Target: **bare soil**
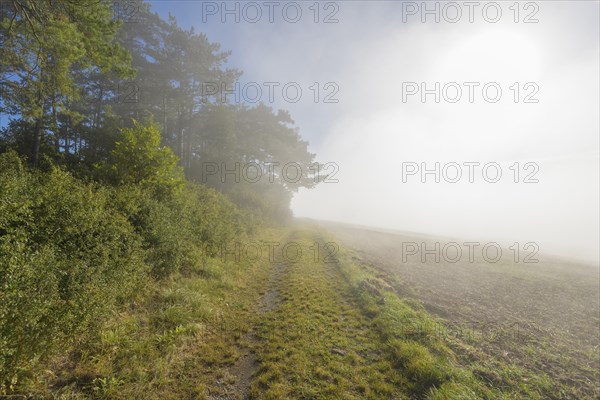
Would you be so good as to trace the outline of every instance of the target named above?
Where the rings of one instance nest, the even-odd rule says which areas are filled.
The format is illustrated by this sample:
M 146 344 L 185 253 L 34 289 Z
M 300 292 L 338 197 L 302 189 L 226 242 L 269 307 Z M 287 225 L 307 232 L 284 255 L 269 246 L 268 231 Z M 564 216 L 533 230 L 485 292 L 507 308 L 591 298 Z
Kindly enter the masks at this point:
M 381 269 L 397 292 L 422 304 L 427 310 L 440 317 L 446 327 L 468 326 L 484 332 L 474 342 L 477 351 L 465 355 L 465 361 L 477 361 L 476 353 L 480 351 L 527 370 L 545 373 L 552 379 L 572 388 L 579 398 L 600 398 L 600 277 L 598 267 L 538 254 L 539 263 L 516 263 L 510 250 L 503 251 L 503 257 L 496 263 L 486 262 L 476 250 L 473 263 L 464 255 L 457 263 L 447 263 L 442 257 L 438 263 L 431 255 L 423 263 L 419 255 L 403 258 L 403 243 L 425 243 L 428 249 L 433 249 L 436 242 L 447 243 L 451 239 L 405 233 L 395 233 L 350 225 L 325 222 L 320 224 L 333 234 L 341 244 L 356 250 L 360 262 L 371 264 Z M 454 334 L 466 334 L 454 328 Z

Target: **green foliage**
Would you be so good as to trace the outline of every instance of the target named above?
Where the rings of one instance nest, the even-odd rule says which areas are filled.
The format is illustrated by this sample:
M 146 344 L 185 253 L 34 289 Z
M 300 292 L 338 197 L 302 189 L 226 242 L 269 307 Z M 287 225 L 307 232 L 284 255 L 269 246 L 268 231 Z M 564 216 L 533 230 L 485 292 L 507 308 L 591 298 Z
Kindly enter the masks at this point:
M 147 124 L 143 125 L 135 120 L 133 128 L 125 128 L 121 130 L 121 137 L 116 143 L 110 157 L 109 166 L 114 181 L 121 185 L 141 185 L 150 189 L 160 196 L 167 196 L 178 192 L 182 186 L 184 181 L 183 171 L 177 165 L 178 159 L 170 148 L 161 146 L 161 137 L 159 128 L 151 121 Z
M 20 159 L 13 153 L 0 155 L 0 322 L 0 375 L 3 379 L 0 386 L 9 387 L 31 362 L 49 354 L 58 346 L 68 344 L 108 316 L 118 301 L 128 298 L 145 275 L 141 242 L 125 217 L 110 206 L 111 194 L 109 190 L 78 182 L 68 173 L 56 168 L 46 174 L 25 171 Z
M 152 273 L 155 277 L 162 278 L 178 272 L 187 273 L 202 271 L 208 257 L 218 255 L 221 247 L 244 235 L 250 225 L 244 218 L 243 214 L 222 195 L 213 190 L 200 185 L 188 183 L 177 194 L 168 198 L 158 199 L 149 191 L 141 187 L 125 187 L 118 190 L 117 202 L 130 217 L 132 223 L 141 237 L 147 252 L 147 263 L 152 266 Z
M 27 170 L 15 152 L 0 154 L 0 322 L 0 390 L 7 390 L 38 361 L 52 354 L 60 346 L 64 347 L 89 334 L 93 336 L 102 322 L 122 304 L 126 304 L 136 289 L 146 282 L 149 273 L 158 278 L 164 278 L 177 273 L 210 275 L 209 258 L 219 255 L 220 248 L 244 236 L 252 226 L 244 214 L 218 192 L 201 185 L 181 182 L 175 192 L 170 182 L 154 178 L 166 176 L 158 173 L 153 176 L 136 175 L 136 165 L 130 161 L 128 184 L 114 187 L 85 184 L 63 170 L 52 166 L 48 172 Z M 153 164 L 174 170 L 173 155 L 168 152 L 167 162 Z M 152 128 L 140 128 L 152 140 Z M 135 128 L 127 136 L 136 141 Z
M 51 136 L 55 146 L 59 148 L 61 139 L 68 139 L 68 133 L 59 128 L 59 119 L 77 120 L 81 115 L 70 105 L 80 97 L 74 76 L 90 76 L 98 72 L 106 74 L 111 73 L 124 77 L 131 77 L 135 72 L 129 68 L 130 57 L 123 47 L 114 40 L 120 24 L 112 20 L 111 2 L 94 0 L 68 1 L 64 0 L 48 1 L 25 0 L 12 2 L 0 24 L 0 91 L 4 93 L 0 108 L 0 112 L 6 112 L 35 124 L 35 128 L 29 131 L 33 147 L 26 153 L 36 165 L 39 158 L 41 146 Z

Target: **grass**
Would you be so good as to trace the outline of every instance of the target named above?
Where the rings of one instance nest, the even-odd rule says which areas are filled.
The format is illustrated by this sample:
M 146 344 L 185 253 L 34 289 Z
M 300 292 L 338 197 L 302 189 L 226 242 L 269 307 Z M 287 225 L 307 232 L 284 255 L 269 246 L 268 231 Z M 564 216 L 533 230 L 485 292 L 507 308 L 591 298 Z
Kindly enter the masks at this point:
M 569 392 L 558 386 L 545 375 L 485 354 L 479 350 L 482 339 L 479 335 L 449 335 L 439 329 L 446 327 L 445 322 L 428 314 L 419 303 L 402 298 L 395 290 L 395 278 L 364 262 L 352 252 L 331 245 L 327 233 L 310 226 L 301 226 L 293 229 L 264 231 L 260 239 L 267 242 L 295 243 L 303 255 L 294 262 L 275 251 L 275 259 L 266 251 L 257 259 L 209 259 L 201 273 L 154 283 L 139 295 L 139 301 L 113 318 L 94 340 L 77 344 L 33 373 L 19 391 L 35 397 L 66 399 L 244 399 L 431 399 L 519 399 L 568 398 Z
M 36 398 L 81 399 L 179 399 L 184 398 L 207 399 L 226 394 L 229 368 L 239 355 L 239 343 L 243 336 L 252 326 L 256 313 L 255 306 L 268 281 L 270 265 L 266 257 L 252 262 L 225 257 L 210 259 L 201 273 L 153 283 L 141 294 L 138 302 L 114 317 L 93 340 L 77 344 L 36 371 L 32 371 L 31 377 L 22 384 L 20 392 Z M 274 230 L 263 233 L 263 239 L 276 239 L 281 232 Z
M 303 258 L 297 262 L 283 262 L 281 275 L 278 280 L 279 305 L 264 315 L 257 329 L 258 338 L 255 347 L 261 365 L 251 388 L 252 398 L 269 399 L 305 399 L 328 398 L 358 399 L 407 398 L 403 388 L 407 383 L 404 377 L 397 372 L 386 355 L 376 333 L 372 331 L 368 320 L 360 310 L 348 284 L 344 281 L 336 265 L 314 259 L 314 252 L 309 251 L 315 242 L 314 232 L 310 231 L 296 231 L 285 241 L 297 243 L 303 250 Z
M 380 335 L 380 339 L 387 344 L 387 353 L 400 373 L 409 379 L 408 391 L 412 398 L 440 399 L 527 399 L 570 398 L 569 390 L 562 385 L 555 383 L 542 371 L 526 369 L 478 350 L 483 340 L 481 333 L 466 331 L 458 335 L 449 334 L 454 327 L 426 312 L 418 302 L 401 298 L 395 291 L 396 279 L 377 268 L 365 263 L 351 251 L 344 250 L 340 257 L 340 271 L 353 290 L 360 303 L 364 313 L 372 319 L 373 327 Z M 520 346 L 519 337 L 510 336 L 512 332 L 496 332 L 515 346 Z

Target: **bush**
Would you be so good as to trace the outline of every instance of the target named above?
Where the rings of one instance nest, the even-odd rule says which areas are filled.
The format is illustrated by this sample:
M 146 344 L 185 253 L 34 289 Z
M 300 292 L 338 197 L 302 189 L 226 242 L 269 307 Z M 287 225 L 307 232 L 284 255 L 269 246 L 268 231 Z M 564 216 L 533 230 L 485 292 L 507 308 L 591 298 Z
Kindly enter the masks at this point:
M 251 183 L 240 182 L 227 189 L 225 193 L 235 205 L 247 210 L 261 219 L 276 224 L 284 224 L 289 222 L 293 216 L 289 206 L 292 198 L 292 194 L 280 184 L 263 182 Z
M 220 248 L 245 233 L 249 224 L 244 220 L 240 211 L 222 195 L 213 190 L 200 185 L 188 183 L 180 193 L 168 199 L 159 200 L 143 189 L 138 188 L 137 206 L 128 205 L 130 210 L 135 209 L 131 216 L 131 220 L 142 238 L 144 246 L 147 250 L 147 263 L 151 265 L 153 276 L 160 278 L 179 272 L 188 273 L 201 270 L 207 257 L 218 255 Z M 121 194 L 121 198 L 127 195 Z
M 102 322 L 131 297 L 151 273 L 154 277 L 163 278 L 174 274 L 202 271 L 208 257 L 219 255 L 219 249 L 246 234 L 252 226 L 247 217 L 221 194 L 204 186 L 180 182 L 176 179 L 143 179 L 116 186 L 84 183 L 66 172 L 51 165 L 48 171 L 28 171 L 15 152 L 0 154 L 0 393 L 8 391 L 38 360 L 48 357 L 58 347 L 66 348 L 76 340 L 93 336 Z M 162 164 L 160 177 L 177 176 L 177 168 Z M 131 165 L 129 172 L 138 170 L 135 165 Z
M 184 183 L 184 177 L 182 169 L 177 166 L 178 158 L 169 147 L 160 147 L 161 135 L 158 126 L 151 120 L 146 124 L 142 124 L 134 120 L 134 127 L 121 129 L 119 140 L 115 144 L 115 148 L 112 150 L 108 164 L 104 165 L 105 175 L 114 182 L 120 185 L 140 185 L 154 192 L 156 196 L 166 197 L 178 193 Z
M 76 181 L 69 173 L 55 168 L 45 174 L 28 172 L 14 153 L 0 155 L 0 375 L 0 391 L 12 385 L 31 362 L 49 355 L 55 347 L 66 345 L 106 317 L 118 301 L 127 299 L 146 274 L 141 243 L 127 219 L 110 205 L 111 191 Z

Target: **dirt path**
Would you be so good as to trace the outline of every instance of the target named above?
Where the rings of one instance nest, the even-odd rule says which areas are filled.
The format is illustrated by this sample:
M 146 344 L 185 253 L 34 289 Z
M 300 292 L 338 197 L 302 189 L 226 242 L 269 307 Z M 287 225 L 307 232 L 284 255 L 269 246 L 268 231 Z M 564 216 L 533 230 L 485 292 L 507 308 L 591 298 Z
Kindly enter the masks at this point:
M 271 399 L 325 398 L 366 399 L 402 398 L 402 378 L 389 362 L 377 335 L 371 328 L 371 322 L 364 316 L 335 264 L 315 260 L 310 250 L 318 239 L 313 236 L 303 237 L 302 233 L 294 232 L 293 241 L 301 246 L 305 255 L 299 262 L 291 262 L 274 269 L 271 288 L 265 293 L 261 306 L 262 317 L 257 330 L 256 354 L 259 362 L 259 367 L 251 384 L 250 398 Z
M 229 374 L 235 379 L 231 387 L 232 395 L 229 399 L 240 399 L 245 400 L 250 399 L 250 388 L 253 377 L 257 373 L 259 366 L 258 358 L 254 349 L 257 343 L 256 331 L 252 330 L 244 335 L 240 342 L 241 346 L 237 349 L 240 354 L 239 358 L 229 370 Z M 274 310 L 281 301 L 279 288 L 285 273 L 286 265 L 283 263 L 277 263 L 273 265 L 267 290 L 261 298 L 258 307 L 258 311 L 259 315 L 269 312 Z

